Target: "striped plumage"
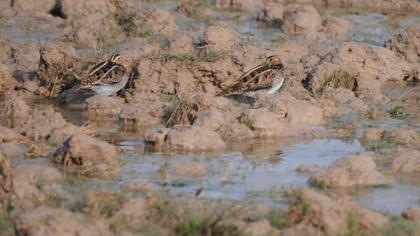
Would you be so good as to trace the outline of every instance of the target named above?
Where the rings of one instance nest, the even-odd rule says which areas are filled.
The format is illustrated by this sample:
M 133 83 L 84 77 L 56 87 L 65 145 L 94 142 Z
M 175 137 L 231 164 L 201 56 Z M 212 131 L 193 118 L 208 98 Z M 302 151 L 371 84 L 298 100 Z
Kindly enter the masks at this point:
M 80 89 L 89 89 L 95 92 L 100 95 L 109 96 L 115 93 L 124 88 L 128 80 L 129 76 L 125 67 L 121 63 L 122 57 L 118 54 L 113 54 L 109 59 L 101 62 L 95 65 L 87 72 L 86 76 L 80 78 L 81 80 Z
M 9 69 L 6 65 L 0 63 L 0 92 L 6 92 L 10 91 L 14 89 L 16 85 L 16 82 L 11 73 Z
M 269 56 L 265 61 L 265 62 L 253 68 L 246 72 L 237 79 L 236 82 L 231 85 L 218 94 L 218 96 L 227 96 L 242 95 L 250 97 L 254 96 L 256 93 L 263 92 L 270 94 L 274 93 L 279 90 L 282 86 L 284 82 L 285 78 L 283 74 L 283 70 L 284 68 L 280 58 L 277 56 Z

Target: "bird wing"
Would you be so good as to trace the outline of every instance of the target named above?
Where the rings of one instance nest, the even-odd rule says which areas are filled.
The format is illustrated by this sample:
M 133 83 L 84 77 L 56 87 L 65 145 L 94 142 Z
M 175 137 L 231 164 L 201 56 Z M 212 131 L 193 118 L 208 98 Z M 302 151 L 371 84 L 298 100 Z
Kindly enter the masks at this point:
M 272 86 L 273 82 L 273 76 L 275 71 L 262 65 L 255 67 L 238 78 L 236 82 L 222 91 L 222 92 L 217 95 L 222 96 L 228 96 L 240 94 L 250 91 L 255 91 L 268 88 Z
M 126 69 L 122 66 L 118 64 L 112 64 L 108 63 L 107 65 L 103 65 L 100 69 L 96 70 L 96 72 L 90 76 L 89 75 L 85 76 L 81 82 L 81 88 L 89 88 L 93 85 L 114 84 L 119 82 L 125 77 L 123 76 L 128 74 L 127 73 Z

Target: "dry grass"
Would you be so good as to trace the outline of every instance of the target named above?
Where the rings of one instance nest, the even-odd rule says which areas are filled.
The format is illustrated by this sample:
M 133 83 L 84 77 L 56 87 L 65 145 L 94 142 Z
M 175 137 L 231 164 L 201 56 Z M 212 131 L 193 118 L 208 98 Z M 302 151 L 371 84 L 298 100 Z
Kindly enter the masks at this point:
M 321 82 L 321 83 L 316 90 L 316 94 L 321 95 L 323 94 L 323 91 L 325 87 L 338 88 L 344 88 L 348 89 L 352 91 L 356 91 L 358 87 L 358 79 L 359 75 L 345 70 L 336 70 L 331 73 L 325 76 L 325 77 Z
M 199 104 L 194 102 L 190 102 L 185 100 L 178 100 L 178 102 L 175 108 L 165 123 L 165 127 L 169 128 L 174 126 L 183 124 L 192 125 L 201 109 Z
M 58 63 L 49 64 L 46 60 L 42 58 L 42 52 L 41 56 L 39 68 L 37 72 L 37 75 L 42 86 L 45 86 L 49 92 L 48 97 L 57 97 L 60 93 L 65 87 L 69 87 L 76 82 L 76 79 L 69 69 L 67 65 Z

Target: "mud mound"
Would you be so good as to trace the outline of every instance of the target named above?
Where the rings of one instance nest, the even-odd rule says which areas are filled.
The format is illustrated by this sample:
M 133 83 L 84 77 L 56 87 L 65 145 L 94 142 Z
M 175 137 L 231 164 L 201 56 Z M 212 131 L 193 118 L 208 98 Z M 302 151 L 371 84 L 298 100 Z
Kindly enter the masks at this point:
M 75 135 L 65 141 L 63 147 L 59 148 L 54 155 L 54 161 L 59 164 L 66 166 L 79 172 L 86 176 L 91 177 L 109 176 L 115 173 L 119 170 L 120 164 L 118 157 L 118 152 L 115 146 L 100 140 L 84 135 Z
M 4 65 L 0 63 L 0 94 L 3 93 L 9 92 L 15 89 L 16 86 L 16 82 L 12 76 L 10 70 Z
M 31 109 L 23 99 L 22 97 L 17 95 L 14 93 L 10 94 L 7 94 L 4 101 L 0 104 L 0 118 L 2 118 L 3 125 L 14 127 L 15 126 L 22 123 L 29 116 L 31 112 Z
M 344 88 L 354 92 L 357 91 L 358 85 L 359 74 L 354 72 L 347 68 L 335 66 L 331 64 L 326 64 L 323 68 L 319 68 L 315 76 L 314 82 L 310 86 L 311 89 L 316 95 L 321 96 L 324 92 L 327 87 L 332 88 Z
M 51 133 L 55 129 L 59 129 L 64 127 L 67 123 L 64 119 L 60 113 L 56 112 L 50 107 L 36 112 L 29 116 L 26 120 L 22 125 L 18 127 L 18 130 L 21 134 L 34 140 L 39 140 L 47 138 Z
M 371 158 L 368 154 L 360 154 L 358 155 L 350 155 L 335 161 L 326 169 L 316 173 L 310 177 L 309 182 L 311 185 L 316 186 L 327 188 L 357 186 L 388 185 L 392 183 L 390 180 L 374 169 L 376 168 L 375 164 Z
M 420 24 L 414 24 L 401 30 L 394 35 L 391 39 L 386 42 L 385 46 L 391 50 L 395 52 L 401 57 L 410 62 L 416 63 L 420 63 Z
M 321 25 L 322 21 L 321 17 L 318 12 L 313 6 L 309 5 L 301 5 L 293 4 L 286 7 L 283 12 L 283 18 L 284 24 L 282 28 L 285 33 L 290 34 L 300 34 L 306 31 L 314 31 L 318 29 Z
M 24 137 L 17 132 L 16 130 L 10 129 L 6 127 L 4 127 L 0 125 L 0 143 L 5 142 L 17 141 L 21 141 L 24 140 Z
M 397 173 L 420 173 L 420 151 L 416 150 L 407 149 L 403 149 L 398 151 L 397 155 L 393 161 L 392 162 L 390 167 L 392 172 Z
M 53 198 L 59 199 L 63 199 L 66 197 L 59 184 L 64 178 L 63 174 L 46 158 L 39 158 L 41 159 L 27 160 L 19 164 L 13 169 L 14 203 L 14 207 L 20 211 L 30 209 L 46 203 Z
M 291 227 L 299 230 L 299 226 L 309 226 L 319 230 L 326 235 L 339 235 L 346 231 L 349 220 L 357 219 L 361 231 L 366 233 L 373 232 L 378 227 L 386 225 L 388 221 L 385 217 L 380 214 L 364 208 L 353 202 L 348 198 L 332 198 L 310 189 L 301 189 L 294 192 L 294 202 L 290 205 L 288 215 L 288 222 L 295 226 Z M 289 229 L 292 233 L 294 231 Z
M 42 235 L 46 236 L 61 235 L 100 235 L 109 236 L 113 234 L 108 229 L 108 225 L 104 222 L 100 220 L 94 220 L 80 213 L 76 213 L 63 209 L 55 209 L 42 206 L 19 216 L 16 222 L 16 229 L 17 235 Z
M 206 127 L 201 127 L 185 125 L 179 125 L 174 127 L 171 129 L 150 129 L 146 132 L 145 137 L 146 142 L 152 145 L 157 148 L 170 151 L 187 151 L 198 152 L 202 151 L 223 150 L 226 145 L 218 134 L 214 131 Z

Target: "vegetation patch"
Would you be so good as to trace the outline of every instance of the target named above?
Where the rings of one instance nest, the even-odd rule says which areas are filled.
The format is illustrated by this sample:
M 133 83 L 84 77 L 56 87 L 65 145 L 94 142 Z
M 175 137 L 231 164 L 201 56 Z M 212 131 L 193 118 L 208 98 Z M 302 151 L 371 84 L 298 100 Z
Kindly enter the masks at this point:
M 194 102 L 192 102 L 185 100 L 179 99 L 177 104 L 175 108 L 172 112 L 167 120 L 166 119 L 165 126 L 168 127 L 172 127 L 176 125 L 186 124 L 188 125 L 192 125 L 197 117 L 201 109 L 199 104 Z
M 392 118 L 401 120 L 405 120 L 410 117 L 410 115 L 403 106 L 395 106 L 394 108 L 387 110 L 387 112 Z

